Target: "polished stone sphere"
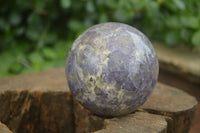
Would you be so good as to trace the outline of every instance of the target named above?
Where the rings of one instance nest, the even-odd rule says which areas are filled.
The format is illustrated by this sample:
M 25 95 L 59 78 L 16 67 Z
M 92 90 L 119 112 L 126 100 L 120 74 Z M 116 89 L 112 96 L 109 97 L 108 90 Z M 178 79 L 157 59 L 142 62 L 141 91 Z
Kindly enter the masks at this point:
M 109 22 L 111 23 L 104 23 L 93 26 L 81 34 L 75 41 L 72 46 L 67 58 L 66 73 L 68 84 L 73 95 L 82 105 L 96 115 L 108 117 L 123 115 L 133 112 L 136 108 L 144 103 L 148 98 L 152 92 L 158 77 L 158 62 L 156 54 L 151 43 L 145 35 L 135 28 L 125 24 Z

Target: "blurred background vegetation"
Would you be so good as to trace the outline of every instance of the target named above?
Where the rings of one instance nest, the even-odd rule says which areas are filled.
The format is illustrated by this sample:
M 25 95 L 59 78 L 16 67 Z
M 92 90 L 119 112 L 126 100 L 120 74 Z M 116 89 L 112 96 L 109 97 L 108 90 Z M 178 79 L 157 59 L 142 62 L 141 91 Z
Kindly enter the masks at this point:
M 134 26 L 143 32 L 153 41 L 158 41 L 167 46 L 174 46 L 180 44 L 184 44 L 193 49 L 200 47 L 200 4 L 199 0 L 42 0 L 33 0 L 29 1 L 23 0 L 17 0 L 13 1 L 9 0 L 0 1 L 0 12 L 0 78 L 16 74 L 42 70 L 45 69 L 54 67 L 65 66 L 65 61 L 68 51 L 76 37 L 86 29 L 94 24 L 111 21 L 122 22 Z

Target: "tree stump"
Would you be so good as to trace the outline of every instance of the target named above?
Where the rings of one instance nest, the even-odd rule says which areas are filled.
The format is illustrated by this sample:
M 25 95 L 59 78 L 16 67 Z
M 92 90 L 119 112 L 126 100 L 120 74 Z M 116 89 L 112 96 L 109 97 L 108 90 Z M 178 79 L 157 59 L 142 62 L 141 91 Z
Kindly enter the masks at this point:
M 97 116 L 92 114 L 91 112 L 86 109 L 80 104 L 79 104 L 77 100 L 73 99 L 74 103 L 73 101 L 74 109 L 75 124 L 74 126 L 76 127 L 74 132 L 77 133 L 85 133 L 92 132 L 105 128 L 105 123 L 104 118 L 100 117 Z
M 150 133 L 148 132 L 157 133 L 183 133 L 187 132 L 190 126 L 197 103 L 195 98 L 175 88 L 161 84 L 157 84 L 153 93 L 148 101 L 140 108 L 131 114 L 124 116 L 112 118 L 104 118 L 93 115 L 92 113 L 84 108 L 75 100 L 72 97 L 67 84 L 64 69 L 60 68 L 61 69 L 54 69 L 36 73 L 21 75 L 3 79 L 0 80 L 0 121 L 6 125 L 14 133 L 67 133 L 65 132 L 74 133 L 85 133 L 89 132 L 104 133 L 111 133 L 122 132 L 126 133 L 133 132 Z
M 150 113 L 157 114 L 170 117 L 172 120 L 168 125 L 168 132 L 173 133 L 187 133 L 189 130 L 197 104 L 197 100 L 193 97 L 184 92 L 173 87 L 169 86 L 159 83 L 158 82 L 154 90 L 154 91 L 151 96 L 148 100 L 141 108 L 146 110 L 146 111 Z
M 52 70 L 48 70 L 43 72 L 15 76 L 11 77 L 0 80 L 0 111 L 1 109 L 0 116 L 0 121 L 5 124 L 15 133 L 60 133 L 73 132 L 73 116 L 71 94 L 67 85 L 65 75 L 64 69 L 56 69 Z
M 0 133 L 12 133 L 8 128 L 8 127 L 0 122 Z
M 135 112 L 135 113 L 124 116 L 111 119 L 106 119 L 105 122 L 107 123 L 105 129 L 95 132 L 96 133 L 167 133 L 167 123 L 164 117 L 163 116 L 155 115 L 147 113 L 141 112 Z

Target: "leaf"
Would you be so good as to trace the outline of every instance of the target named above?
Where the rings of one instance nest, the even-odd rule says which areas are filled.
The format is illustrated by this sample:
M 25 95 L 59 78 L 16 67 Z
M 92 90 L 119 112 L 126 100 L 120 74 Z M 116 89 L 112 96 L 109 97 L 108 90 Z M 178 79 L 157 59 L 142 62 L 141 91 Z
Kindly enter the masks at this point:
M 90 0 L 86 3 L 86 9 L 87 11 L 92 13 L 93 11 L 94 13 L 95 9 L 93 2 Z
M 35 41 L 39 39 L 40 33 L 37 29 L 32 28 L 28 28 L 30 29 L 27 29 L 26 33 L 26 37 L 31 40 Z
M 114 0 L 106 0 L 103 4 L 107 6 L 111 9 L 117 9 L 118 8 L 118 4 L 120 4 Z
M 19 24 L 21 22 L 21 18 L 20 14 L 14 13 L 12 13 L 9 19 L 9 20 L 11 24 L 11 25 L 15 26 Z
M 47 69 L 55 67 L 54 62 L 55 61 L 45 61 L 43 64 L 42 70 L 43 69 Z
M 52 60 L 57 58 L 57 54 L 56 53 L 53 49 L 46 47 L 47 48 L 43 48 L 42 51 L 42 52 L 45 58 L 46 57 L 48 59 Z
M 182 25 L 190 28 L 197 29 L 199 26 L 199 21 L 197 17 L 191 16 L 181 16 L 181 21 Z
M 99 18 L 99 22 L 102 23 L 103 22 L 107 22 L 108 20 L 108 18 L 106 14 L 105 13 L 101 13 L 103 14 L 100 14 Z
M 190 41 L 193 31 L 190 29 L 186 28 L 182 28 L 181 31 L 181 37 L 183 41 L 188 42 Z
M 127 11 L 123 9 L 117 9 L 115 12 L 114 16 L 116 20 L 122 22 L 126 22 L 132 19 L 134 15 L 134 12 L 133 11 L 129 12 L 131 11 Z
M 35 2 L 35 6 L 37 10 L 43 10 L 45 6 L 47 3 L 44 1 L 38 0 L 33 1 Z
M 178 45 L 180 40 L 180 38 L 178 32 L 174 31 L 171 31 L 167 33 L 165 39 L 165 40 L 167 44 L 167 45 L 172 46 Z
M 165 21 L 166 25 L 170 28 L 178 29 L 181 28 L 180 22 L 177 16 L 170 16 L 168 17 L 167 17 Z
M 192 43 L 196 46 L 200 46 L 200 31 L 198 31 L 194 33 L 192 37 Z
M 71 3 L 71 0 L 61 0 L 60 3 L 62 8 L 66 9 L 70 7 Z
M 43 61 L 44 61 L 40 53 L 38 52 L 34 52 L 30 54 L 29 58 L 32 64 L 33 69 L 37 71 L 41 70 Z
M 0 29 L 4 30 L 5 31 L 9 31 L 10 29 L 10 25 L 9 24 L 5 19 L 1 18 L 0 19 Z
M 157 3 L 154 1 L 149 1 L 147 5 L 146 3 L 147 15 L 152 19 L 156 18 L 154 17 L 157 16 L 159 12 L 159 8 Z
M 10 66 L 9 71 L 10 71 L 15 74 L 21 73 L 20 72 L 22 68 L 23 67 L 21 63 L 17 62 L 15 62 Z
M 23 73 L 29 73 L 35 71 L 33 67 L 29 67 L 24 69 L 20 72 Z
M 50 32 L 48 30 L 44 36 L 44 43 L 55 43 L 57 39 L 57 35 L 54 33 L 52 33 Z
M 25 28 L 23 27 L 19 27 L 18 29 L 17 27 L 16 34 L 17 36 L 18 34 L 18 36 L 23 34 L 25 30 Z
M 70 21 L 69 19 L 68 26 L 72 31 L 77 31 L 81 29 L 83 25 L 82 24 L 78 19 L 71 19 Z
M 185 9 L 185 3 L 181 0 L 174 0 L 175 5 L 180 9 L 183 10 Z
M 0 58 L 1 62 L 3 62 L 2 66 L 1 64 L 0 67 L 0 72 L 6 72 L 4 73 L 8 72 L 9 68 L 14 61 L 15 60 L 12 55 L 11 55 L 9 51 L 5 51 L 0 54 Z

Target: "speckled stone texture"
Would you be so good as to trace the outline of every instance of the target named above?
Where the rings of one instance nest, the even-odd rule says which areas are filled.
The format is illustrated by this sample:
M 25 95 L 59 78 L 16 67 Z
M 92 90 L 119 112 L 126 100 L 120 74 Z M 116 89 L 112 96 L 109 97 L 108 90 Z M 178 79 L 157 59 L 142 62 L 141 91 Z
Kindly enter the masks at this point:
M 156 54 L 152 45 L 145 35 L 136 29 L 128 25 L 119 23 L 101 23 L 90 28 L 80 35 L 75 41 L 68 55 L 66 69 L 66 73 L 70 89 L 74 97 L 86 108 L 95 114 L 106 117 L 124 115 L 133 112 L 137 107 L 141 105 L 147 100 L 151 93 L 157 80 L 158 72 L 158 63 Z

